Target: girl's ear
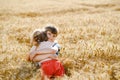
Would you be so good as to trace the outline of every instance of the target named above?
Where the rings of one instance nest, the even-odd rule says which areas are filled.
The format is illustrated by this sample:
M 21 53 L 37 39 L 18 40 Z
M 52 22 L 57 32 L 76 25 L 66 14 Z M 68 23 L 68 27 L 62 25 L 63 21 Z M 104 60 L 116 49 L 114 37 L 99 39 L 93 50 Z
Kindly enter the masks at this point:
M 47 41 L 49 39 L 46 37 L 45 41 Z

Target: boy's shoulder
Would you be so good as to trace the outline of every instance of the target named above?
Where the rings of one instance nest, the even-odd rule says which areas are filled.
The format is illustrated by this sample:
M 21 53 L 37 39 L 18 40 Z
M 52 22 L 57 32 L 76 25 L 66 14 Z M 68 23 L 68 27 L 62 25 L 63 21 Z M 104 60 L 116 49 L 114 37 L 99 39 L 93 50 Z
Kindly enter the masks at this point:
M 54 45 L 51 47 L 57 47 L 58 51 L 57 50 L 56 55 L 58 55 L 60 51 L 60 44 L 57 43 L 59 42 L 54 42 Z
M 58 42 L 54 42 L 53 47 L 56 46 L 59 48 L 60 48 L 60 44 Z
M 41 42 L 40 45 L 40 49 L 48 48 L 52 48 L 50 47 L 55 43 L 48 41 L 43 41 L 45 42 Z
M 39 44 L 41 45 L 42 44 L 47 45 L 51 45 L 55 43 L 48 41 L 44 41 Z

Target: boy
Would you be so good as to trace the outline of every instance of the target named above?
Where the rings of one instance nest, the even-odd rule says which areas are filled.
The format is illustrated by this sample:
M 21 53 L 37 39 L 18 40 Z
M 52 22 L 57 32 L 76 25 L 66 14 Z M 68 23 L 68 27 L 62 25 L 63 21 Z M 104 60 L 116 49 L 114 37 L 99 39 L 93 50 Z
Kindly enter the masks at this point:
M 49 41 L 54 42 L 56 37 L 57 37 L 58 33 L 57 29 L 55 27 L 51 26 L 47 26 L 46 28 L 45 26 L 45 31 L 49 40 Z M 60 51 L 60 46 L 56 41 L 55 44 L 52 46 L 57 49 L 56 55 L 58 55 Z

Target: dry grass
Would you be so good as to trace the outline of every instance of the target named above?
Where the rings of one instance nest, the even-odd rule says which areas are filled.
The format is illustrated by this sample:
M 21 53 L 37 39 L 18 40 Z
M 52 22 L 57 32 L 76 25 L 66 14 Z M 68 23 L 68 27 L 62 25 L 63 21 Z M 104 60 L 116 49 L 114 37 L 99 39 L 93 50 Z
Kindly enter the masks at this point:
M 63 58 L 67 58 L 67 59 L 63 61 L 64 66 L 66 71 L 66 76 L 59 80 L 120 80 L 120 5 L 120 1 L 118 0 L 62 0 L 46 0 L 42 1 L 38 0 L 0 0 L 0 38 L 1 36 L 0 43 L 0 80 L 39 80 L 40 78 L 39 70 L 36 69 L 33 64 L 30 63 L 26 61 L 26 55 L 29 50 L 31 46 L 29 43 L 30 41 L 30 37 L 29 37 L 33 30 L 38 28 L 42 28 L 47 24 L 52 24 L 56 25 L 59 29 L 60 33 L 59 31 L 58 41 L 62 47 L 60 55 L 60 59 Z

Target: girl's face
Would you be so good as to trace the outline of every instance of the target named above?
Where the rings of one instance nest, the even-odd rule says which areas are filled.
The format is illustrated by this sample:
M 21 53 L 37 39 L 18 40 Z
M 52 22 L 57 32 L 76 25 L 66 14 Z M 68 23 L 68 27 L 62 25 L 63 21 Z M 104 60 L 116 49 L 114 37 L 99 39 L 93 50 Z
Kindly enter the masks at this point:
M 47 31 L 47 34 L 48 40 L 53 41 L 54 41 L 57 35 L 52 33 L 49 31 Z

